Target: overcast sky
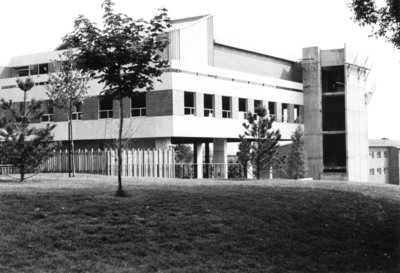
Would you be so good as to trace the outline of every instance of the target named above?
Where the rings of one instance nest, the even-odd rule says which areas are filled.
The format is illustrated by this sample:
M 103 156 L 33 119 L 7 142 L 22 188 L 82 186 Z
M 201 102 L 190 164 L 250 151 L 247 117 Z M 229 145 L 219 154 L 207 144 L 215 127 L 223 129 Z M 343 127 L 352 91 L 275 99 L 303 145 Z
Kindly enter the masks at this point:
M 360 27 L 352 21 L 350 9 L 346 6 L 350 0 L 233 0 L 204 0 L 200 1 L 178 0 L 149 0 L 145 1 L 129 0 L 113 0 L 116 4 L 115 9 L 136 18 L 148 19 L 161 7 L 167 7 L 171 19 L 207 14 L 214 15 L 214 33 L 216 39 L 234 45 L 263 48 L 268 52 L 279 52 L 297 59 L 301 58 L 302 47 L 317 46 L 323 49 L 340 48 L 346 43 L 355 52 L 361 51 L 368 55 L 372 69 L 368 81 L 369 87 L 376 83 L 376 89 L 368 108 L 369 138 L 388 137 L 392 139 L 400 139 L 400 124 L 397 120 L 400 116 L 400 50 L 393 50 L 393 46 L 377 39 L 368 37 L 369 29 Z M 100 24 L 102 15 L 101 0 L 12 0 L 0 2 L 0 65 L 6 65 L 11 57 L 54 50 L 61 42 L 61 37 L 73 30 L 73 22 L 80 13 Z

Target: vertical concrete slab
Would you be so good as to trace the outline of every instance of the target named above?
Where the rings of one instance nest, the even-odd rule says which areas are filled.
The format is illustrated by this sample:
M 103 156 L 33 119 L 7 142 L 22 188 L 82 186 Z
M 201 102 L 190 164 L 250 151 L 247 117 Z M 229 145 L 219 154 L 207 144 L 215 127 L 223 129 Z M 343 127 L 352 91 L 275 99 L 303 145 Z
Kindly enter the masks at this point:
M 278 102 L 276 104 L 276 120 L 277 122 L 281 122 L 283 121 L 282 110 L 282 103 Z
M 183 116 L 184 114 L 184 91 L 177 90 L 173 90 L 173 115 Z
M 248 107 L 248 112 L 254 113 L 254 100 L 252 99 L 248 99 L 247 109 Z
M 213 144 L 213 163 L 217 163 L 214 167 L 214 172 L 219 172 L 214 174 L 217 175 L 215 176 L 225 179 L 228 177 L 227 158 L 227 140 L 225 139 L 215 138 Z
M 232 119 L 239 119 L 239 98 L 237 97 L 232 97 L 231 100 L 231 107 L 232 115 Z
M 289 123 L 294 123 L 294 105 L 292 104 L 288 104 L 288 115 Z
M 204 117 L 204 94 L 202 93 L 197 93 L 196 91 L 195 96 L 195 115 L 199 117 Z
M 215 118 L 222 118 L 222 96 L 220 95 L 215 95 L 214 98 L 214 108 L 215 106 L 214 110 Z
M 303 48 L 302 56 L 303 76 L 304 108 L 304 130 L 305 150 L 307 151 L 309 175 L 318 181 L 323 170 L 322 131 L 321 100 L 322 96 L 321 77 L 320 55 L 320 51 L 318 47 L 311 47 L 307 48 Z

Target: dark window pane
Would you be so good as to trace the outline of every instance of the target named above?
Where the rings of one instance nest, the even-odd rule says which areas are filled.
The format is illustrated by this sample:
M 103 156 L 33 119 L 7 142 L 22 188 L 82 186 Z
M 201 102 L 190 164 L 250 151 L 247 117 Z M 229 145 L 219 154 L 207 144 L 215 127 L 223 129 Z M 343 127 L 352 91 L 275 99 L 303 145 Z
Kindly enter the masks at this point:
M 239 112 L 247 112 L 247 99 L 241 98 L 239 98 Z
M 137 92 L 139 93 L 135 93 L 131 98 L 131 108 L 145 108 L 146 106 L 146 93 L 144 92 Z
M 214 108 L 213 103 L 213 95 L 208 94 L 204 94 L 204 108 L 207 109 L 212 109 Z
M 231 99 L 232 98 L 228 97 L 223 96 L 222 99 L 222 110 L 229 110 L 227 111 L 231 110 Z
M 39 64 L 39 74 L 47 74 L 48 72 L 48 63 L 44 64 Z
M 184 92 L 184 106 L 187 107 L 194 107 L 194 93 L 192 92 Z
M 131 116 L 140 116 L 140 109 L 136 108 L 137 109 L 132 109 L 131 112 Z
M 113 108 L 113 102 L 112 97 L 108 96 L 100 96 L 99 99 L 100 103 L 99 104 L 100 110 L 112 110 Z

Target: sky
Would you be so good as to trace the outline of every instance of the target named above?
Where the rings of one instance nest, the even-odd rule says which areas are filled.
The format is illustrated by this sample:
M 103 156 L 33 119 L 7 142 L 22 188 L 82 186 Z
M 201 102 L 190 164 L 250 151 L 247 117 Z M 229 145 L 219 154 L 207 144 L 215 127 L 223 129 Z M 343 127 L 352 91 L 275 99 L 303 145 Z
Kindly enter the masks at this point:
M 345 43 L 353 52 L 368 56 L 368 65 L 372 68 L 367 84 L 370 91 L 375 84 L 375 91 L 368 106 L 368 130 L 369 138 L 387 138 L 400 140 L 400 123 L 396 120 L 400 113 L 400 50 L 395 50 L 392 45 L 379 38 L 369 37 L 370 29 L 359 26 L 351 19 L 352 15 L 348 6 L 349 0 L 241 0 L 203 0 L 199 1 L 179 0 L 149 0 L 145 1 L 129 0 L 114 0 L 116 11 L 124 13 L 134 18 L 150 19 L 160 7 L 166 7 L 172 19 L 208 14 L 214 15 L 214 35 L 217 40 L 233 45 L 263 49 L 267 52 L 284 54 L 300 60 L 303 47 L 318 46 L 322 49 L 342 48 Z M 73 22 L 80 14 L 101 25 L 102 10 L 101 8 L 102 0 L 15 0 L 11 1 L 0 1 L 0 65 L 6 65 L 12 56 L 26 55 L 54 50 L 61 42 L 62 37 L 73 30 Z

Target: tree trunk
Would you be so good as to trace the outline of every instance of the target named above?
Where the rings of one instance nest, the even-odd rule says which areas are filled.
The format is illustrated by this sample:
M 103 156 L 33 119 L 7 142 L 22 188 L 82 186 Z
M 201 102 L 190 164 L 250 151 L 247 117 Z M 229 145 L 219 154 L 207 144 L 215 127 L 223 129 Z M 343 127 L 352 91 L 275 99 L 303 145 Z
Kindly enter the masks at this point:
M 118 185 L 117 196 L 121 196 L 123 195 L 122 182 L 122 141 L 123 121 L 123 98 L 119 98 L 120 114 L 119 132 L 118 139 L 118 148 L 117 146 L 118 154 Z
M 25 178 L 25 169 L 23 165 L 20 167 L 20 182 L 23 182 Z
M 75 177 L 75 165 L 74 148 L 73 132 L 73 128 L 72 121 L 71 122 L 71 132 L 70 130 L 71 138 L 71 156 L 72 160 L 71 158 L 72 168 L 72 176 Z
M 68 118 L 68 167 L 69 177 L 71 177 L 71 165 L 72 167 L 71 158 L 72 142 L 71 138 L 72 128 L 72 121 L 71 123 L 72 117 L 72 102 L 70 99 L 69 103 Z

